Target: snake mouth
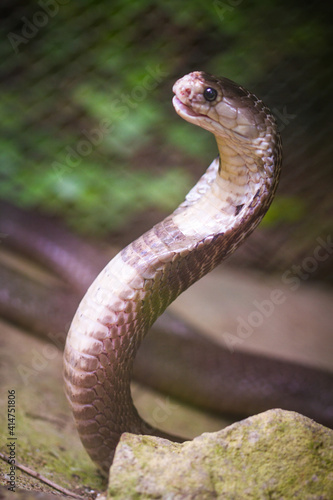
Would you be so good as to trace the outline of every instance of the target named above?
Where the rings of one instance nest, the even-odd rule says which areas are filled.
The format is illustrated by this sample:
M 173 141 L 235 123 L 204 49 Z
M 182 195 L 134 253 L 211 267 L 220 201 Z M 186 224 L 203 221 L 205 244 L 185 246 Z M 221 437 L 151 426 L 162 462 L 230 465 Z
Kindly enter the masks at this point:
M 199 118 L 200 116 L 204 117 L 206 115 L 201 115 L 194 112 L 190 107 L 185 104 L 175 95 L 172 101 L 175 109 L 178 114 L 186 119 L 187 117 L 190 118 Z
M 189 106 L 185 104 L 175 95 L 172 100 L 174 108 L 178 115 L 187 121 L 193 124 L 201 127 L 215 134 L 216 134 L 219 129 L 222 128 L 220 124 L 216 122 L 205 114 L 197 113 Z M 221 129 L 221 134 L 223 131 Z

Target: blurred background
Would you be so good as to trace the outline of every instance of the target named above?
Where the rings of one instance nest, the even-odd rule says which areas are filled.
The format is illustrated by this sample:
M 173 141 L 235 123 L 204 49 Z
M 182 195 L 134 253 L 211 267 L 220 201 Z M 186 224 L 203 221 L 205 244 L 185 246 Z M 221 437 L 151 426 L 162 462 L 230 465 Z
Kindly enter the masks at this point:
M 281 183 L 275 201 L 260 227 L 230 261 L 230 265 L 244 266 L 279 273 L 313 255 L 318 236 L 325 241 L 332 232 L 332 139 L 329 132 L 332 114 L 332 83 L 331 3 L 297 0 L 267 1 L 224 0 L 180 2 L 155 2 L 148 0 L 80 0 L 2 0 L 0 7 L 1 26 L 0 139 L 0 198 L 22 207 L 33 208 L 59 217 L 73 230 L 96 239 L 106 239 L 120 245 L 129 242 L 174 208 L 217 153 L 214 138 L 208 133 L 186 123 L 175 114 L 171 103 L 173 82 L 191 70 L 201 70 L 228 77 L 247 87 L 263 99 L 274 112 L 283 138 L 284 162 Z M 333 259 L 328 258 L 311 267 L 310 278 L 333 284 Z
M 189 71 L 201 70 L 230 78 L 255 93 L 272 109 L 282 136 L 284 158 L 281 180 L 275 199 L 262 223 L 230 259 L 179 297 L 170 308 L 173 313 L 220 344 L 230 357 L 225 370 L 234 363 L 233 348 L 296 362 L 333 372 L 332 309 L 333 262 L 332 129 L 332 2 L 293 0 L 192 0 L 187 2 L 138 0 L 0 0 L 0 316 L 17 324 L 19 308 L 29 315 L 34 309 L 38 311 L 37 324 L 45 337 L 50 321 L 65 336 L 63 309 L 69 309 L 67 321 L 71 320 L 77 303 L 71 305 L 68 290 L 61 288 L 68 277 L 62 269 L 62 281 L 41 273 L 31 260 L 22 262 L 11 248 L 11 213 L 7 202 L 35 215 L 47 215 L 39 227 L 51 241 L 50 254 L 76 264 L 82 251 L 93 275 L 99 264 L 82 243 L 67 254 L 57 246 L 57 223 L 96 247 L 112 253 L 131 241 L 175 209 L 218 153 L 213 135 L 180 119 L 171 104 L 173 83 Z M 0 321 L 1 350 L 0 379 L 3 387 L 20 387 L 19 415 L 38 415 L 26 424 L 20 423 L 20 454 L 24 447 L 29 454 L 20 461 L 27 463 L 45 447 L 47 460 L 53 473 L 61 460 L 49 458 L 49 435 L 57 435 L 62 456 L 65 426 L 69 449 L 78 440 L 72 426 L 62 388 L 62 359 L 59 351 L 55 360 L 44 359 L 39 369 L 34 369 L 34 353 L 43 353 L 44 341 L 28 336 L 8 322 Z M 194 416 L 192 407 L 180 418 L 180 407 L 165 413 L 158 425 L 181 435 L 194 434 L 221 428 L 221 419 Z M 147 419 L 165 407 L 154 393 L 150 398 L 137 387 L 134 394 L 139 410 Z M 3 270 L 15 269 L 45 287 L 35 294 Z M 278 289 L 285 299 L 268 314 L 257 315 L 261 305 Z M 21 249 L 36 236 L 22 217 Z M 41 427 L 40 415 L 46 415 L 44 425 L 53 411 L 59 418 L 56 431 Z M 250 336 L 239 335 L 240 320 L 249 322 L 256 323 Z M 19 375 L 17 366 L 28 367 L 28 383 Z M 43 299 L 54 298 L 53 309 L 43 307 Z M 190 386 L 198 387 L 194 367 Z M 30 327 L 21 320 L 24 333 Z M 45 445 L 39 445 L 44 436 L 48 437 Z M 314 398 L 321 392 L 316 386 Z M 80 448 L 77 456 L 86 456 Z

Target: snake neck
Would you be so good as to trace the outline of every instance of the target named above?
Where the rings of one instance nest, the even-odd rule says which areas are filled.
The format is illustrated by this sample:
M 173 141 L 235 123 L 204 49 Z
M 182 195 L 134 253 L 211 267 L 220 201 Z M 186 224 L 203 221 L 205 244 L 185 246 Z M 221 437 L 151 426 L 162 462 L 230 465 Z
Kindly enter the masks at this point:
M 196 240 L 197 242 L 211 234 L 219 234 L 234 230 L 241 225 L 245 236 L 250 228 L 249 219 L 255 220 L 257 225 L 267 210 L 277 187 L 281 160 L 281 145 L 279 136 L 274 129 L 274 123 L 272 118 L 272 130 L 266 131 L 266 134 L 246 145 L 241 145 L 231 136 L 227 142 L 225 137 L 216 137 L 219 153 L 219 158 L 215 159 L 204 175 L 186 197 L 185 202 L 174 212 L 174 222 L 183 234 Z M 267 147 L 267 134 L 270 138 L 270 147 Z

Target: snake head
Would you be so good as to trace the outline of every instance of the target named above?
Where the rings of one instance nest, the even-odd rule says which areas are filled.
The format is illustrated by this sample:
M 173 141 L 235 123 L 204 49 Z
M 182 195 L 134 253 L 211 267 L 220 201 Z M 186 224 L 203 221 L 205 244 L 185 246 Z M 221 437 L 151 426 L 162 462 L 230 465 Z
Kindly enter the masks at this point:
M 233 137 L 241 141 L 250 141 L 266 134 L 268 126 L 274 126 L 274 119 L 262 102 L 255 96 L 234 82 L 224 77 L 218 78 L 204 72 L 196 71 L 186 75 L 177 81 L 173 87 L 174 96 L 173 103 L 176 112 L 187 121 L 200 126 L 220 137 Z

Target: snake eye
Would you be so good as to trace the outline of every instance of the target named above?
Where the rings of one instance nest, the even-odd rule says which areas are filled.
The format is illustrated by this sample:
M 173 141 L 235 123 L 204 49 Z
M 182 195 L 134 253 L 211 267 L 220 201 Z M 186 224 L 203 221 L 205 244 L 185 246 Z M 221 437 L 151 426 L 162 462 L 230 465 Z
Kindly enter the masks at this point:
M 217 97 L 217 92 L 214 88 L 208 87 L 204 89 L 203 95 L 206 101 L 210 101 L 210 102 L 214 101 Z

